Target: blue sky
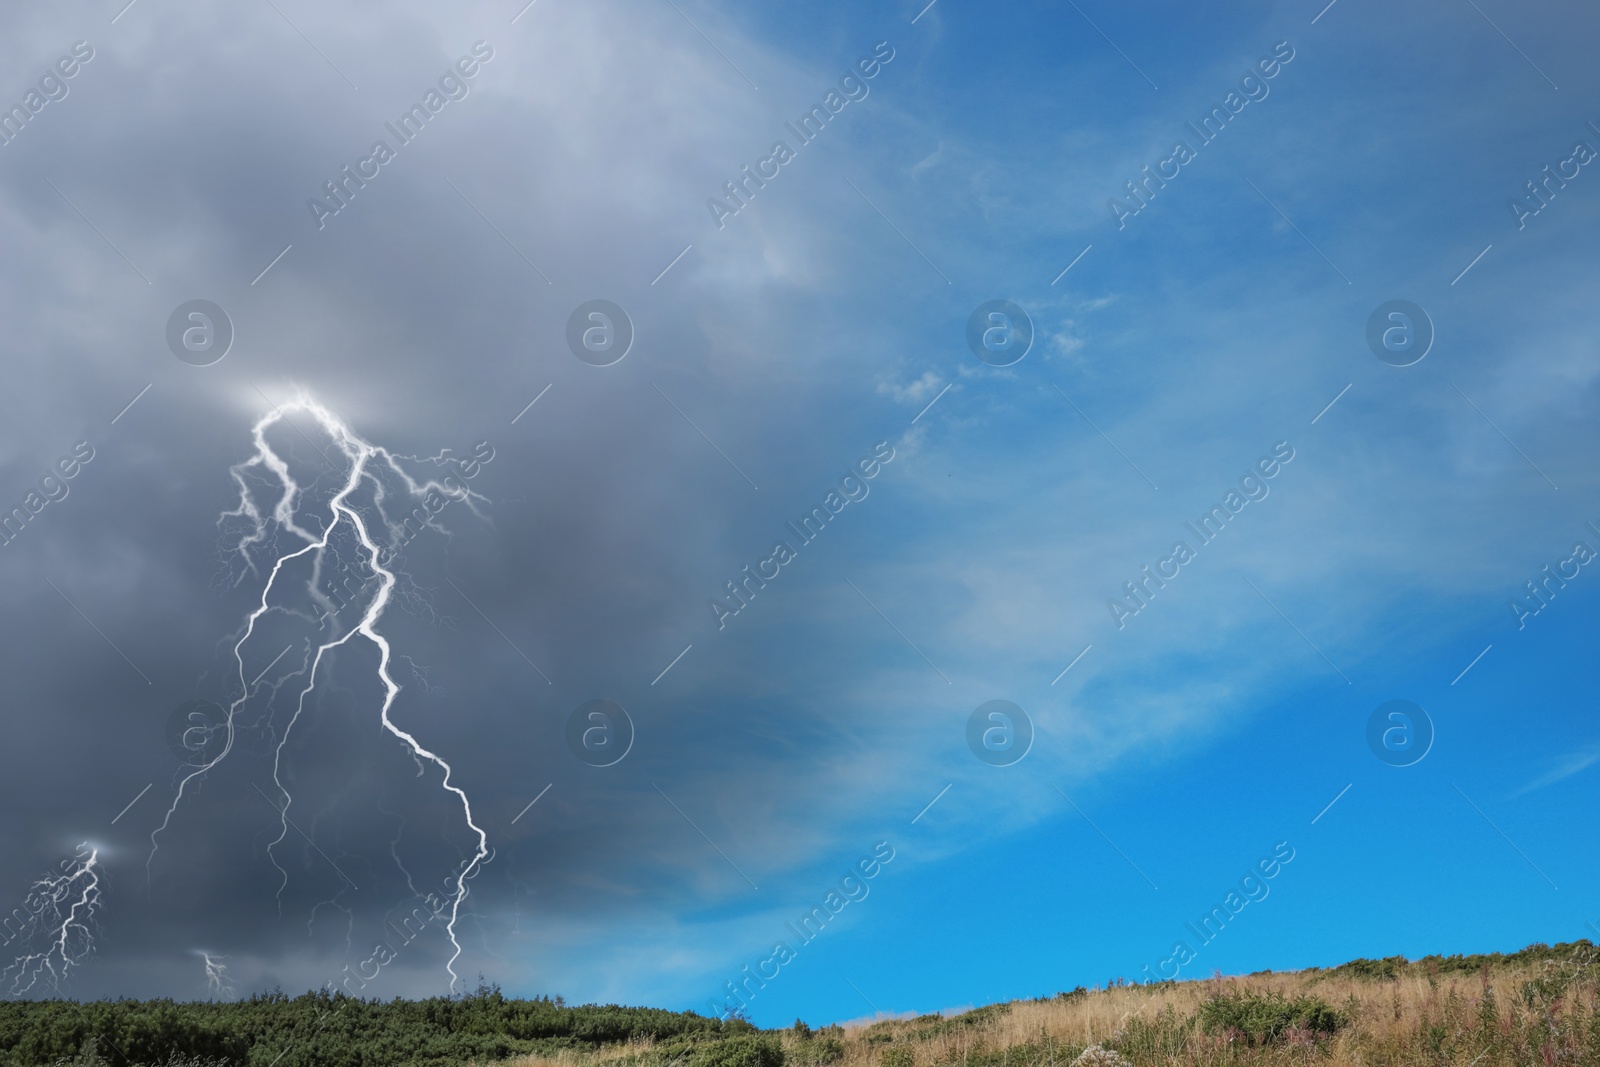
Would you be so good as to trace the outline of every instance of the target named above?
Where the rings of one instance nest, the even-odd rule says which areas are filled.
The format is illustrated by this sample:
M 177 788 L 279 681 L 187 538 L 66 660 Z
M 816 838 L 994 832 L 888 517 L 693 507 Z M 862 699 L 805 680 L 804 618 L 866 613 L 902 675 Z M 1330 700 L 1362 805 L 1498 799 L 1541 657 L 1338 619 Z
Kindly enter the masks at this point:
M 2 490 L 16 503 L 80 440 L 95 456 L 0 552 L 13 708 L 6 713 L 4 890 L 18 901 L 88 839 L 100 864 L 95 919 L 50 973 L 71 996 L 211 996 L 340 982 L 421 892 L 477 859 L 455 930 L 434 920 L 359 992 L 428 996 L 481 973 L 510 992 L 703 1010 L 883 841 L 894 858 L 747 1003 L 762 1026 L 949 1009 L 1155 972 L 1187 940 L 1183 977 L 1339 963 L 1354 956 L 1486 951 L 1597 935 L 1599 871 L 1572 827 L 1596 791 L 1591 565 L 1519 627 L 1511 598 L 1596 533 L 1593 165 L 1583 164 L 1522 227 L 1508 203 L 1582 141 L 1600 151 L 1592 11 L 1446 2 L 1399 11 L 1358 0 L 1231 7 L 903 4 L 746 10 L 712 3 L 390 5 L 378 22 L 305 6 L 194 14 L 149 5 L 9 14 L 0 64 L 17 101 L 79 39 L 96 53 L 0 152 L 0 236 L 9 246 Z M 317 642 L 308 589 L 266 588 L 271 560 L 304 543 L 269 513 L 249 570 L 218 515 L 236 506 L 253 428 L 276 411 L 268 442 L 298 481 L 300 516 L 331 515 L 337 427 L 400 456 L 493 452 L 470 477 L 480 513 L 454 504 L 397 558 L 398 599 L 380 620 L 397 676 L 393 718 L 449 767 L 471 811 L 381 721 L 377 645 L 356 638 L 307 674 Z M 494 56 L 322 227 L 306 204 L 478 42 Z M 894 458 L 722 628 L 708 604 L 876 448 Z M 168 744 L 173 709 L 191 699 L 241 707 L 234 748 L 200 773 Z M 188 299 L 215 301 L 237 332 L 226 357 L 199 368 L 167 351 L 165 322 Z M 623 307 L 636 333 L 625 359 L 597 367 L 567 348 L 568 316 L 596 297 Z M 996 368 L 966 346 L 967 318 L 992 299 L 1022 306 L 1035 336 L 1025 359 Z M 635 736 L 619 763 L 588 766 L 566 742 L 573 709 L 599 698 L 627 709 Z M 968 717 L 991 699 L 1022 707 L 1036 736 L 1019 763 L 992 767 L 967 748 Z M 1414 766 L 1392 767 L 1367 747 L 1368 718 L 1392 699 L 1424 708 L 1436 738 Z M 1367 346 L 1368 316 L 1392 299 L 1420 305 L 1436 335 L 1421 361 L 1393 367 Z M 1282 841 L 1294 855 L 1205 946 L 1188 929 Z M 786 130 L 876 48 L 890 58 L 809 145 Z M 796 155 L 721 227 L 706 202 L 782 137 Z M 1121 228 L 1107 202 L 1183 139 L 1195 155 Z M 1122 625 L 1107 604 L 1182 539 L 1195 557 Z M 1283 461 L 1210 544 L 1187 531 L 1275 449 Z M 1236 91 L 1254 97 L 1203 147 L 1189 127 Z M 389 476 L 351 498 L 370 521 L 404 490 Z M 25 961 L 5 974 L 8 996 L 47 989 Z M 241 630 L 264 594 L 274 606 L 259 634 Z

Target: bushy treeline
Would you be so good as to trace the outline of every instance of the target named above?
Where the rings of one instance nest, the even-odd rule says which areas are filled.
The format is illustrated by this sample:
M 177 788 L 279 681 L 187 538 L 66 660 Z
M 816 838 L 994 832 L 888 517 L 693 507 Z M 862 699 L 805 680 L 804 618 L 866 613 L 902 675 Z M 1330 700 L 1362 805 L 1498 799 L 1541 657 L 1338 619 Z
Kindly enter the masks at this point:
M 1370 979 L 1395 979 L 1407 974 L 1428 975 L 1476 973 L 1487 967 L 1495 971 L 1505 967 L 1522 968 L 1552 964 L 1558 965 L 1593 966 L 1600 958 L 1595 946 L 1585 938 L 1573 942 L 1551 945 L 1537 943 L 1512 953 L 1432 955 L 1409 961 L 1405 956 L 1393 956 L 1380 959 L 1359 958 L 1332 968 L 1309 968 L 1307 973 L 1327 977 L 1352 977 Z
M 549 1053 L 568 1048 L 586 1050 L 642 1037 L 702 1052 L 696 1059 L 724 1062 L 744 1058 L 714 1053 L 743 1051 L 757 1028 L 739 1019 L 721 1021 L 686 1012 L 604 1005 L 567 1006 L 557 998 L 507 999 L 495 988 L 484 988 L 463 997 L 381 1001 L 317 992 L 291 998 L 279 991 L 235 1002 L 111 1001 L 79 1003 L 61 1000 L 0 1002 L 0 1067 L 42 1067 L 99 1062 L 115 1067 L 144 1067 L 198 1059 L 248 1067 L 439 1067 L 500 1059 L 523 1053 Z M 753 1067 L 777 1067 L 759 1054 Z

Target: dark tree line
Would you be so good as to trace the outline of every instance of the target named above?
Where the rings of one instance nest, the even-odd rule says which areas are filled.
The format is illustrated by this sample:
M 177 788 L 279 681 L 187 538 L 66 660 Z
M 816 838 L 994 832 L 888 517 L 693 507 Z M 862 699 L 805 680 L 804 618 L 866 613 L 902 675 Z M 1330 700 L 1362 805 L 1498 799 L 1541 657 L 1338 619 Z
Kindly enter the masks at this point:
M 744 1060 L 738 1053 L 755 1041 L 763 1048 L 754 1058 L 769 1066 L 768 1043 L 748 1021 L 711 1019 L 694 1013 L 605 1005 L 568 1006 L 558 998 L 507 999 L 495 988 L 480 987 L 476 993 L 459 997 L 382 1001 L 318 992 L 292 998 L 278 991 L 232 1002 L 117 1001 L 77 1002 L 58 1000 L 0 1002 L 0 1067 L 49 1067 L 56 1064 L 101 1062 L 112 1067 L 147 1067 L 174 1062 L 219 1062 L 247 1067 L 439 1067 L 500 1059 L 524 1053 L 549 1053 L 566 1048 L 584 1050 L 637 1038 L 653 1038 L 661 1054 L 649 1058 L 684 1065 Z

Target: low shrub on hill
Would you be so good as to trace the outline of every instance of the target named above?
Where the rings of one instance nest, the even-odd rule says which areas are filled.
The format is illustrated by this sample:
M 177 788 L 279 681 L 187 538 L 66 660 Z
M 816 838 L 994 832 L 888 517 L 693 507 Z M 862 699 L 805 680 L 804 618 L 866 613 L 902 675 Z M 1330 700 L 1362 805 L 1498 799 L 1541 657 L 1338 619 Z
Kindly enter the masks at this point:
M 746 1035 L 728 1038 L 698 1047 L 688 1059 L 688 1067 L 783 1067 L 785 1055 L 782 1045 L 773 1038 Z
M 1275 992 L 1267 993 L 1234 992 L 1215 995 L 1202 1003 L 1196 1015 L 1205 1032 L 1236 1031 L 1248 1037 L 1252 1045 L 1262 1045 L 1279 1041 L 1293 1030 L 1316 1036 L 1332 1035 L 1349 1021 L 1344 1015 L 1319 997 L 1304 995 L 1290 1000 Z

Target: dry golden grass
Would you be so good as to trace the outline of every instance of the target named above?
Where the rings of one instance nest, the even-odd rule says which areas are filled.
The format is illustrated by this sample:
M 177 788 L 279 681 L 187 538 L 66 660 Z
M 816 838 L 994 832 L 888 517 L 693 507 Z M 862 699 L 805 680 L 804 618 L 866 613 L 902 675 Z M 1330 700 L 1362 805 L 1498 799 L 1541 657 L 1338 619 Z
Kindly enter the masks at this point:
M 1395 977 L 1355 977 L 1347 970 L 1294 972 L 1144 986 L 1133 985 L 989 1007 L 949 1019 L 927 1016 L 821 1030 L 807 1038 L 788 1030 L 766 1032 L 766 1040 L 782 1043 L 785 1067 L 1070 1067 L 1089 1046 L 1101 1046 L 1117 1053 L 1100 1061 L 1143 1067 L 1552 1067 L 1600 1067 L 1600 971 L 1592 946 L 1582 943 L 1495 959 L 1494 965 L 1441 967 L 1427 961 L 1400 966 Z M 1198 1020 L 1202 1005 L 1216 996 L 1315 997 L 1340 1013 L 1345 1023 L 1332 1035 L 1291 1028 L 1274 1038 L 1257 1040 L 1239 1030 L 1205 1029 Z M 596 1050 L 509 1060 L 503 1067 L 761 1067 L 717 1057 L 706 1048 L 656 1047 L 649 1042 L 635 1042 Z
M 846 1030 L 841 1067 L 882 1067 L 883 1049 L 902 1044 L 912 1053 L 908 1067 L 1068 1065 L 1084 1047 L 1098 1044 L 1116 1050 L 1136 1067 L 1325 1064 L 1331 1067 L 1551 1067 L 1564 1063 L 1600 1063 L 1600 987 L 1592 968 L 1529 967 L 1492 973 L 1430 977 L 1414 973 L 1391 981 L 1325 976 L 1312 972 L 1186 982 L 1168 986 L 1112 988 L 1069 1000 L 1024 1001 L 972 1028 L 939 1028 L 909 1020 L 877 1023 Z M 1256 1045 L 1244 1033 L 1207 1033 L 1193 1022 L 1203 1002 L 1217 995 L 1237 993 L 1321 998 L 1350 1020 L 1334 1035 L 1320 1038 L 1304 1032 Z M 1483 1015 L 1484 989 L 1492 991 L 1494 1019 L 1489 1023 Z M 1529 983 L 1543 978 L 1547 991 L 1529 994 Z

